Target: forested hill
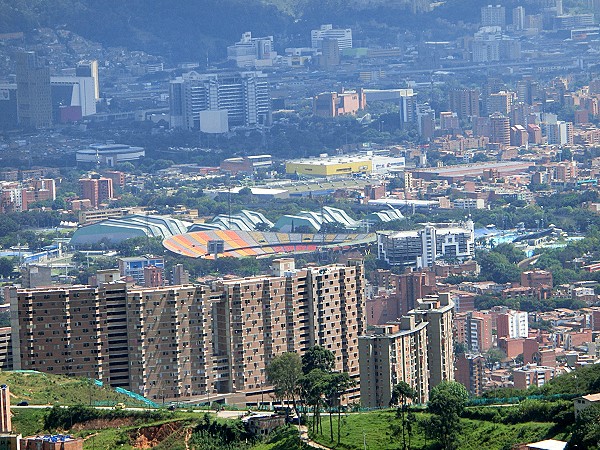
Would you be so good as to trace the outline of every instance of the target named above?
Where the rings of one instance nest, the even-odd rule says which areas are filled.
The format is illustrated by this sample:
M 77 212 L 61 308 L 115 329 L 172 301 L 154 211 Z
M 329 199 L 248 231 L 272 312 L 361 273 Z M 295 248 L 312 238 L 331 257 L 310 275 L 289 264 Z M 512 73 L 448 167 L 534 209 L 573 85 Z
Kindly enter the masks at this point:
M 207 51 L 217 57 L 224 56 L 226 45 L 239 39 L 242 32 L 249 31 L 256 35 L 275 35 L 277 48 L 281 50 L 287 46 L 306 46 L 309 42 L 309 30 L 323 23 L 352 27 L 358 40 L 365 44 L 393 44 L 395 36 L 407 31 L 429 38 L 449 37 L 448 33 L 461 31 L 458 27 L 448 26 L 452 23 L 475 23 L 479 21 L 479 7 L 488 4 L 490 0 L 448 0 L 431 12 L 414 15 L 408 9 L 408 0 L 138 0 L 0 0 L 0 33 L 29 30 L 40 27 L 62 27 L 105 45 L 144 50 L 176 60 L 205 58 Z M 508 8 L 517 4 L 517 0 L 507 0 L 501 3 Z

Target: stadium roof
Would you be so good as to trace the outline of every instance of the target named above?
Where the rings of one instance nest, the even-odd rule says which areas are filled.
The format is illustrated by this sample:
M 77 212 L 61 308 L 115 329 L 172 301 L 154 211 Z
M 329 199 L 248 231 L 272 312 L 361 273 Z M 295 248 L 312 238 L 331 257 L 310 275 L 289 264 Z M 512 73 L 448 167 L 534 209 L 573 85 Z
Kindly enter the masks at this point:
M 266 232 L 226 231 L 201 231 L 182 234 L 170 237 L 163 241 L 164 247 L 175 253 L 194 258 L 214 259 L 214 255 L 208 254 L 208 241 L 223 241 L 224 251 L 218 256 L 239 257 L 260 257 L 272 255 L 313 252 L 323 247 L 344 249 L 376 241 L 376 234 L 311 234 Z

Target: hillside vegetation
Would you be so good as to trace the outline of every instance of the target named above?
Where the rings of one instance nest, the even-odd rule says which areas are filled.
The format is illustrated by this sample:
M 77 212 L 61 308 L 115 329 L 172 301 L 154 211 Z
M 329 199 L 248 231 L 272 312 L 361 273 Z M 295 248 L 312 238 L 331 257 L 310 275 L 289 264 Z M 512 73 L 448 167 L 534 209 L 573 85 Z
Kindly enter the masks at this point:
M 119 403 L 124 403 L 130 406 L 143 406 L 140 402 L 122 394 L 117 393 L 109 388 L 100 387 L 90 383 L 89 379 L 62 376 L 32 372 L 15 372 L 1 371 L 0 376 L 0 384 L 8 384 L 11 395 L 11 403 L 14 405 L 21 401 L 25 401 L 32 405 L 87 405 L 91 404 L 112 405 Z

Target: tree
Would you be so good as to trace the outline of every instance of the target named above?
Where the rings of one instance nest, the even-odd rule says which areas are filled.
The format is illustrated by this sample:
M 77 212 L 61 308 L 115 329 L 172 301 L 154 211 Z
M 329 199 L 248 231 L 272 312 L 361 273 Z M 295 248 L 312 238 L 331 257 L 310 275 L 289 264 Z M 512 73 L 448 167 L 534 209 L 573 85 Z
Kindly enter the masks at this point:
M 333 441 L 333 436 L 332 413 L 334 408 L 337 408 L 338 415 L 337 432 L 337 442 L 340 443 L 341 439 L 341 398 L 345 392 L 356 384 L 354 380 L 350 378 L 349 374 L 345 372 L 334 372 L 328 375 L 325 396 L 329 407 L 330 423 L 330 431 L 331 441 Z
M 320 427 L 322 432 L 320 413 L 320 408 L 324 396 L 327 391 L 329 383 L 329 376 L 331 375 L 319 368 L 315 368 L 303 376 L 301 382 L 301 389 L 302 397 L 309 408 L 312 406 L 313 412 L 312 433 L 318 433 Z
M 461 428 L 460 419 L 460 415 L 464 409 L 468 400 L 469 395 L 465 387 L 459 383 L 445 381 L 436 386 L 432 389 L 428 406 L 428 410 L 434 415 L 432 419 L 434 431 L 442 448 L 446 450 L 453 450 L 457 448 L 458 440 L 458 436 Z
M 571 438 L 568 442 L 567 449 L 589 449 L 596 450 L 600 448 L 600 406 L 596 405 L 592 405 L 592 406 L 580 412 L 573 428 L 573 432 Z
M 506 358 L 506 354 L 501 349 L 496 347 L 492 347 L 486 352 L 485 356 L 489 369 L 493 369 L 494 365 L 502 361 Z
M 319 369 L 325 372 L 330 372 L 333 370 L 335 363 L 335 355 L 329 350 L 320 346 L 313 346 L 306 351 L 302 357 L 302 372 L 306 375 L 313 371 L 315 369 Z
M 274 386 L 276 395 L 280 398 L 292 402 L 296 414 L 298 414 L 296 402 L 296 395 L 298 391 L 300 382 L 302 375 L 302 361 L 299 355 L 293 352 L 287 352 L 275 357 L 269 364 L 266 369 L 267 378 Z
M 16 261 L 12 258 L 4 257 L 0 257 L 0 275 L 5 278 L 10 277 L 14 270 L 15 262 Z
M 406 440 L 406 431 L 407 427 L 406 420 L 406 413 L 409 399 L 412 400 L 416 396 L 416 392 L 408 383 L 401 381 L 393 387 L 392 394 L 390 401 L 390 406 L 397 405 L 399 414 L 401 416 L 402 424 L 402 433 L 403 449 L 407 449 Z

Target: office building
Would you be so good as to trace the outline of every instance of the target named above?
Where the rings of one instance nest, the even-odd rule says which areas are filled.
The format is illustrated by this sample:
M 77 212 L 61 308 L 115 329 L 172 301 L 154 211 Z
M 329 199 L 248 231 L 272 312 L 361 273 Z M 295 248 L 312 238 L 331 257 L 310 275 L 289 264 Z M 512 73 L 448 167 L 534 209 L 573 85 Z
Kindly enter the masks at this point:
M 17 89 L 17 84 L 11 83 L 0 83 L 0 130 L 9 130 L 16 129 L 18 125 Z
M 385 231 L 377 233 L 378 243 L 378 258 L 393 266 L 418 267 L 416 268 L 431 267 L 435 261 L 440 259 L 465 260 L 474 257 L 474 236 L 473 221 L 458 224 L 448 223 L 426 224 L 424 228 L 418 230 L 394 232 Z
M 391 323 L 359 337 L 359 346 L 361 405 L 365 407 L 388 407 L 391 398 L 393 387 L 400 382 L 406 382 L 416 393 L 413 403 L 426 403 L 429 398 L 428 360 L 427 341 L 427 322 L 417 323 L 414 316 L 404 316 L 396 323 Z
M 112 179 L 98 176 L 95 176 L 91 178 L 83 178 L 79 180 L 80 187 L 82 193 L 81 198 L 90 200 L 91 206 L 94 208 L 98 208 L 101 204 L 114 198 Z
M 352 38 L 352 29 L 334 29 L 332 24 L 327 24 L 325 25 L 321 25 L 320 29 L 311 31 L 311 48 L 322 49 L 324 40 L 327 39 L 332 39 L 337 41 L 339 50 L 351 49 L 353 45 Z
M 247 72 L 223 74 L 199 74 L 195 72 L 190 72 L 170 82 L 170 124 L 172 128 L 204 129 L 200 115 L 201 111 L 227 111 L 228 127 L 259 127 L 271 123 L 270 91 L 267 76 L 261 72 Z
M 81 61 L 77 64 L 75 73 L 76 77 L 89 77 L 93 78 L 94 88 L 94 97 L 97 102 L 100 98 L 100 94 L 98 68 L 98 64 L 97 60 L 88 60 L 86 61 Z
M 480 112 L 479 103 L 480 91 L 477 89 L 452 89 L 449 93 L 449 102 L 451 111 L 456 112 L 459 118 L 463 120 L 469 119 L 473 117 L 478 117 Z
M 350 261 L 347 266 L 335 265 L 295 269 L 292 258 L 273 261 L 273 275 L 218 281 L 208 285 L 142 288 L 99 274 L 96 286 L 78 286 L 33 290 L 10 288 L 9 297 L 13 317 L 12 340 L 15 368 L 96 378 L 114 387 L 123 387 L 153 399 L 209 398 L 227 397 L 227 401 L 242 404 L 257 402 L 272 392 L 265 375 L 266 367 L 273 357 L 287 351 L 302 353 L 314 345 L 321 345 L 335 354 L 335 370 L 348 372 L 353 379 L 359 380 L 358 338 L 364 331 L 364 268 L 360 261 Z M 347 401 L 358 400 L 360 390 L 356 387 L 347 393 Z
M 272 66 L 277 54 L 274 50 L 273 45 L 273 36 L 262 37 L 258 38 L 253 38 L 250 31 L 243 33 L 240 41 L 232 45 L 227 47 L 227 59 L 235 62 L 236 67 L 248 69 L 270 66 Z
M 417 99 L 416 95 L 412 89 L 401 89 L 400 92 L 399 104 L 400 118 L 400 126 L 403 128 L 416 124 L 417 119 L 417 115 L 416 111 L 417 107 L 416 101 Z
M 504 28 L 506 25 L 506 11 L 504 6 L 498 5 L 488 5 L 481 8 L 481 27 L 499 27 Z
M 49 128 L 53 125 L 52 114 L 52 108 L 50 74 L 49 66 L 42 62 L 37 56 L 35 52 L 21 52 L 17 54 L 16 68 L 17 90 L 18 94 L 17 99 L 17 109 L 19 125 L 26 128 Z
M 321 42 L 321 53 L 318 58 L 319 64 L 322 68 L 327 69 L 332 69 L 340 65 L 341 59 L 341 53 L 338 39 L 326 37 Z
M 61 123 L 74 122 L 80 120 L 84 117 L 96 114 L 95 82 L 93 77 L 51 77 L 52 114 L 55 123 Z
M 118 258 L 120 275 L 123 277 L 131 277 L 137 285 L 150 287 L 145 283 L 151 283 L 153 277 L 156 277 L 155 270 L 147 273 L 152 278 L 147 280 L 145 278 L 145 272 L 147 268 L 151 267 L 160 271 L 161 271 L 161 282 L 162 280 L 162 272 L 164 269 L 164 258 L 159 256 L 144 255 L 146 256 Z
M 316 95 L 313 99 L 313 114 L 317 116 L 326 117 L 336 117 L 346 115 L 356 115 L 356 113 L 366 107 L 366 99 L 364 90 L 360 89 L 355 91 L 329 92 Z

